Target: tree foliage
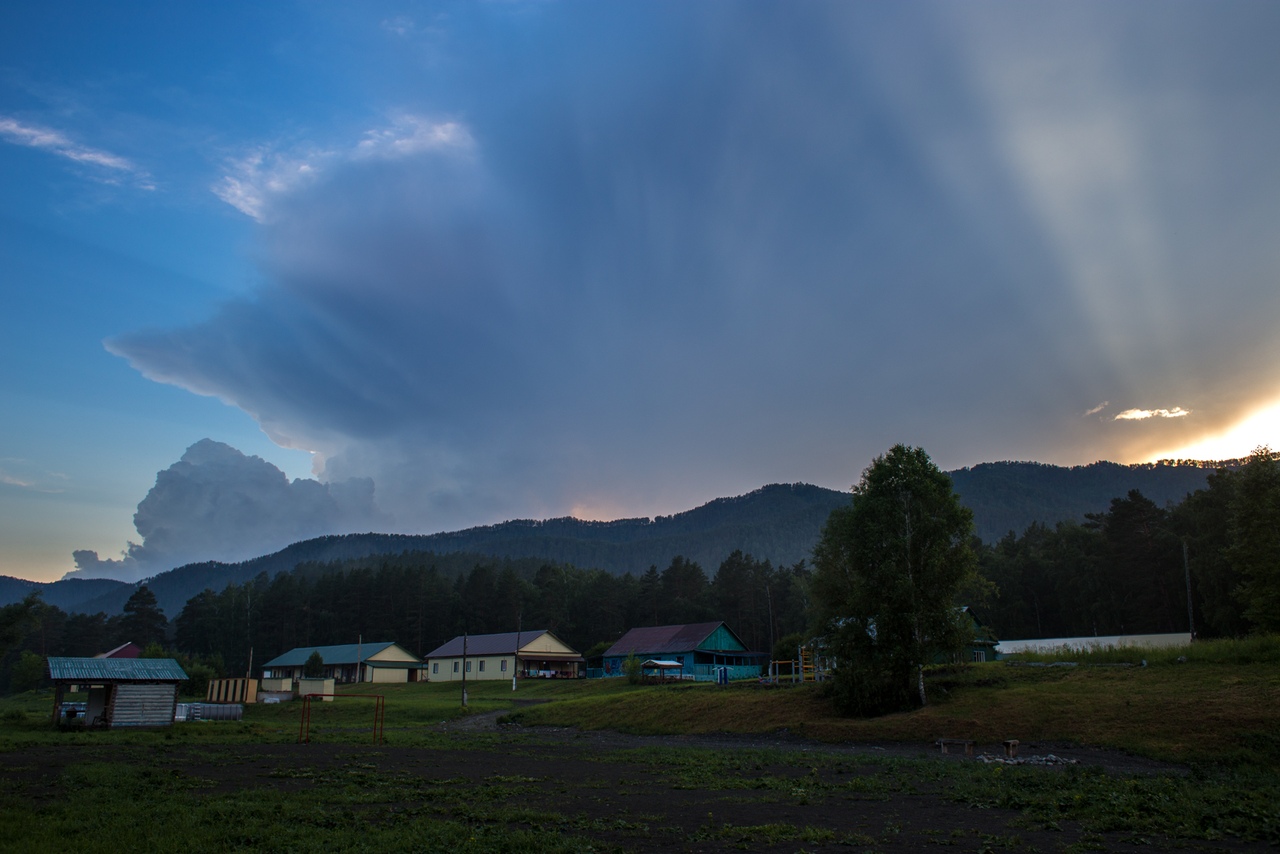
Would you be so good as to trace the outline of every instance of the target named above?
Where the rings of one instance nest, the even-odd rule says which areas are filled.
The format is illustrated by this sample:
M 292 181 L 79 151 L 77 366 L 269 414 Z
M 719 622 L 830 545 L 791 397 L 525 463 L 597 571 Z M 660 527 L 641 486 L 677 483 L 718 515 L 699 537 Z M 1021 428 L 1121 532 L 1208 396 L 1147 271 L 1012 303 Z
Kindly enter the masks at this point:
M 4 656 L 13 648 L 20 644 L 43 606 L 39 594 L 34 592 L 29 594 L 20 602 L 0 607 L 0 657 Z
M 954 598 L 958 589 L 974 572 L 975 560 L 970 544 L 973 517 L 955 495 L 950 480 L 921 449 L 897 445 L 872 463 L 853 490 L 853 503 L 832 513 L 815 552 L 814 597 L 821 632 L 827 637 L 828 652 L 835 657 L 834 691 L 837 704 L 846 713 L 875 714 L 925 703 L 922 670 L 938 652 L 957 650 L 965 641 Z
M 13 664 L 10 685 L 10 690 L 16 693 L 37 689 L 44 683 L 45 671 L 45 659 L 41 656 L 29 651 L 24 650 L 17 661 Z
M 465 630 L 474 635 L 546 627 L 579 651 L 600 643 L 611 644 L 632 627 L 724 619 L 752 650 L 768 651 L 773 639 L 806 627 L 809 568 L 802 563 L 781 569 L 737 551 L 723 561 L 711 582 L 699 564 L 678 556 L 661 572 L 654 566 L 640 578 L 558 564 L 523 561 L 475 561 L 469 569 L 442 571 L 429 552 L 299 567 L 295 570 L 193 595 L 174 622 L 176 645 L 181 651 L 198 656 L 220 655 L 232 672 L 244 672 L 251 647 L 258 664 L 295 647 L 351 643 L 361 634 L 367 640 L 392 640 L 421 656 Z
M 1084 524 L 1031 525 L 1019 537 L 1011 533 L 980 552 L 980 573 L 997 586 L 999 594 L 984 613 L 999 637 L 1010 639 L 1185 632 L 1194 625 L 1197 637 L 1240 637 L 1251 631 L 1280 631 L 1280 462 L 1264 448 L 1235 468 L 1224 467 L 1209 475 L 1204 486 L 1174 505 L 1163 509 L 1136 490 L 1113 500 L 1106 513 L 1090 514 Z M 1192 615 L 1188 616 L 1188 585 Z
M 324 660 L 319 650 L 314 650 L 304 663 L 303 668 L 303 677 L 310 679 L 314 679 L 323 677 L 324 671 Z
M 123 616 L 120 623 L 121 631 L 128 635 L 127 639 L 144 648 L 152 644 L 164 645 L 168 629 L 168 621 L 158 605 L 156 597 L 146 585 L 141 585 L 130 597 L 123 606 Z
M 1235 493 L 1232 497 L 1230 519 L 1231 542 L 1225 550 L 1227 559 L 1240 578 L 1237 594 L 1243 606 L 1243 617 L 1253 628 L 1265 632 L 1280 632 L 1280 464 L 1269 449 L 1259 448 L 1238 475 Z

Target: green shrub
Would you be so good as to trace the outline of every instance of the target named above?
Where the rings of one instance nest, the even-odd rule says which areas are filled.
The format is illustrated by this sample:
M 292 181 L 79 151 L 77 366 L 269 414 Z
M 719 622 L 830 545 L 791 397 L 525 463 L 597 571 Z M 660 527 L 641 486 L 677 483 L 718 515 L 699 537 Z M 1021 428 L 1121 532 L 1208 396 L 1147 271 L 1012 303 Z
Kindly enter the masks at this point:
M 44 681 L 45 669 L 45 661 L 43 657 L 30 651 L 24 651 L 12 666 L 10 677 L 10 690 L 14 693 L 19 693 L 39 688 Z
M 622 666 L 623 672 L 627 678 L 630 684 L 636 685 L 642 683 L 643 673 L 642 663 L 633 653 L 625 659 Z
M 319 678 L 323 677 L 324 671 L 324 662 L 322 656 L 317 649 L 307 659 L 304 663 L 303 670 L 303 676 L 308 679 Z
M 208 685 L 211 679 L 219 678 L 216 669 L 204 663 L 190 663 L 183 666 L 189 677 L 182 685 L 182 693 L 187 696 L 194 696 L 205 697 L 208 692 Z

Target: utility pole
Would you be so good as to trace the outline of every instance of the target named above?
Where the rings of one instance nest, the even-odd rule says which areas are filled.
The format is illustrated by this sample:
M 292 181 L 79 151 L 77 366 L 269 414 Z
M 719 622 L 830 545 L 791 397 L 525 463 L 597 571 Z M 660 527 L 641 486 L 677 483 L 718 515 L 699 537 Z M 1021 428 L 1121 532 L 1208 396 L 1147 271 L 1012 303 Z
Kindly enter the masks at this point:
M 468 704 L 468 699 L 466 685 L 467 661 L 467 632 L 464 627 L 463 644 L 462 669 L 462 695 L 461 702 L 464 709 Z
M 512 691 L 515 692 L 517 688 L 517 675 L 519 664 L 519 660 L 518 656 L 520 647 L 521 626 L 522 613 L 518 611 L 517 620 L 517 628 L 515 648 L 513 658 Z

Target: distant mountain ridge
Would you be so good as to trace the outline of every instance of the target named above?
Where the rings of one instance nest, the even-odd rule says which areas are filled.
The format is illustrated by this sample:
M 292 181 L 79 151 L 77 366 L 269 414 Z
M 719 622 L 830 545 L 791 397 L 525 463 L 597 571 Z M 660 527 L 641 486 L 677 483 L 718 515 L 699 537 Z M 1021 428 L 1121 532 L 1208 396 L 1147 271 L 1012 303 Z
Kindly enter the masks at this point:
M 168 618 L 175 617 L 189 598 L 207 587 L 218 590 L 230 583 L 242 583 L 265 571 L 270 577 L 305 563 L 318 564 L 408 552 L 442 555 L 464 553 L 484 558 L 530 558 L 622 573 L 643 573 L 651 564 L 663 570 L 677 554 L 701 564 L 709 575 L 736 549 L 781 566 L 807 560 L 831 511 L 850 502 L 850 493 L 801 483 L 769 485 L 741 496 L 717 499 L 676 515 L 597 522 L 574 519 L 519 520 L 432 535 L 360 534 L 323 537 L 297 542 L 277 552 L 238 563 L 203 562 L 181 566 L 146 580 Z M 984 463 L 949 473 L 963 502 L 973 510 L 977 535 L 990 544 L 1010 531 L 1020 533 L 1031 524 L 1083 519 L 1085 514 L 1106 511 L 1112 499 L 1137 489 L 1160 505 L 1177 502 L 1204 485 L 1212 466 L 1198 463 L 1127 465 L 1104 462 L 1068 468 L 1031 462 Z M 40 589 L 45 601 L 68 611 L 118 613 L 136 585 L 104 579 L 70 579 L 45 584 L 0 576 L 0 605 L 17 601 L 34 589 Z

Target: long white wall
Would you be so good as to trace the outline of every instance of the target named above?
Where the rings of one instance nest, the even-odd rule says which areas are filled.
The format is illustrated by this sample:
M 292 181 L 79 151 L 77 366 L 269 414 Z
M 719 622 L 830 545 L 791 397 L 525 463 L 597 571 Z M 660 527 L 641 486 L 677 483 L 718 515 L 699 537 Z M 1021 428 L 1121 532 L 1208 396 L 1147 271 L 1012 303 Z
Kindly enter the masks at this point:
M 464 671 L 467 680 L 487 680 L 510 679 L 514 672 L 514 656 L 467 656 L 465 663 L 470 667 Z M 464 674 L 463 658 L 460 656 L 455 658 L 432 659 L 425 671 L 427 681 L 461 681 Z

